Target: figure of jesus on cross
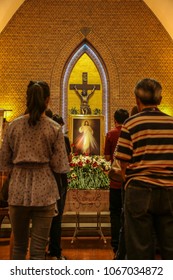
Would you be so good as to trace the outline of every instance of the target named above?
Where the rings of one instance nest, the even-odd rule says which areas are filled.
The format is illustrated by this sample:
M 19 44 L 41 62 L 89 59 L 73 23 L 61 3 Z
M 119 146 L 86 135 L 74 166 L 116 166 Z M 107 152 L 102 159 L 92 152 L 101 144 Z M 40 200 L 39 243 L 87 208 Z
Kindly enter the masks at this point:
M 81 101 L 80 109 L 80 113 L 85 115 L 90 114 L 91 114 L 91 109 L 88 103 L 89 103 L 89 101 L 90 97 L 94 94 L 95 90 L 99 90 L 100 89 L 100 85 L 96 84 L 97 85 L 92 84 L 88 84 L 87 81 L 87 72 L 83 72 L 82 74 L 83 82 L 82 84 L 70 84 L 70 89 L 74 89 L 76 93 L 79 97 Z M 91 90 L 90 94 L 89 92 L 88 94 L 88 90 Z M 80 93 L 79 90 L 82 90 Z

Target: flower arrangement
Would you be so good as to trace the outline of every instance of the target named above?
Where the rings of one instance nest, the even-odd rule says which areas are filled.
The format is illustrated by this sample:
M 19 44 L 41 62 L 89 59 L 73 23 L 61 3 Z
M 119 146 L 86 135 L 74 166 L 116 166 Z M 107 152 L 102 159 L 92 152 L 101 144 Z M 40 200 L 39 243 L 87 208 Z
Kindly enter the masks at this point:
M 69 113 L 73 115 L 80 114 L 80 110 L 75 107 L 71 107 L 73 108 L 69 109 Z M 101 113 L 101 109 L 97 108 L 96 108 L 92 110 L 92 114 L 97 115 L 101 115 L 102 111 Z
M 73 107 L 69 110 L 70 114 L 79 114 L 79 110 L 75 107 Z
M 93 111 L 93 114 L 96 115 L 101 115 L 101 110 L 99 108 L 95 108 Z
M 70 164 L 71 170 L 68 174 L 68 187 L 71 189 L 105 189 L 109 188 L 109 184 L 110 182 L 107 173 L 109 170 L 111 166 L 110 162 L 106 161 L 103 156 L 77 155 L 73 155 L 72 160 Z

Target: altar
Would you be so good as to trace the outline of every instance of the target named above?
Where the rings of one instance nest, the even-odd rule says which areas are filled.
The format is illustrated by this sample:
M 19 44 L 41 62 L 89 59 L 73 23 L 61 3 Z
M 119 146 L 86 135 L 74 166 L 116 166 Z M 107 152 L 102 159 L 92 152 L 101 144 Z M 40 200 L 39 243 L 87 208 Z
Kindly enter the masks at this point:
M 100 189 L 86 190 L 73 189 L 69 189 L 67 192 L 67 196 L 66 200 L 65 211 L 80 212 L 96 212 L 109 211 L 109 190 Z
M 75 230 L 71 241 L 72 244 L 81 231 L 88 231 L 95 230 L 101 238 L 103 241 L 105 245 L 107 242 L 102 230 L 101 217 L 101 212 L 108 212 L 109 210 L 109 190 L 100 189 L 92 190 L 69 189 L 67 193 L 66 203 L 64 213 L 67 212 L 75 212 L 76 214 Z M 80 224 L 80 214 L 85 213 L 89 213 L 91 212 L 95 212 L 96 214 L 96 224 L 95 228 L 87 227 L 82 227 Z

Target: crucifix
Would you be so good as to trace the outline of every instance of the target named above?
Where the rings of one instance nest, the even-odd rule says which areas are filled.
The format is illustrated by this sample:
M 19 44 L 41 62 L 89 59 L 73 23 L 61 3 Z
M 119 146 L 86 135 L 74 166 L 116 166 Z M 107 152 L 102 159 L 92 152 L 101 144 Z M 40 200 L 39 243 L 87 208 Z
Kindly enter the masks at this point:
M 95 90 L 100 90 L 100 85 L 98 84 L 88 84 L 88 74 L 87 72 L 83 72 L 82 75 L 82 84 L 70 84 L 70 88 L 71 90 L 75 90 L 76 93 L 79 97 L 81 101 L 80 110 L 81 114 L 91 114 L 91 109 L 88 103 L 90 97 L 94 94 Z M 88 90 L 91 90 L 90 94 L 89 92 L 88 94 Z M 81 92 L 78 91 L 81 90 Z

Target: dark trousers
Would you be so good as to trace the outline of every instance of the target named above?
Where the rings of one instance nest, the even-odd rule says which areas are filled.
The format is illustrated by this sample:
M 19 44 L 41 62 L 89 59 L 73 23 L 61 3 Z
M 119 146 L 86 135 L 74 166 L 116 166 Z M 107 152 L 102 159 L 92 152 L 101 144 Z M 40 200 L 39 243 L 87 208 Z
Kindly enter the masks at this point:
M 126 188 L 125 195 L 125 235 L 127 254 L 127 259 L 132 260 L 146 260 L 155 259 L 155 237 L 157 238 L 160 249 L 162 259 L 169 260 L 173 260 L 173 188 L 156 188 L 158 187 L 153 188 L 152 186 L 145 187 L 142 182 L 138 181 L 138 182 L 129 183 L 128 187 Z
M 116 260 L 122 260 L 126 259 L 126 251 L 125 238 L 124 221 L 124 197 L 125 193 L 124 189 L 124 185 L 122 185 L 121 190 L 121 197 L 122 203 L 121 216 L 120 220 L 121 224 L 119 234 L 119 239 L 118 248 L 116 252 Z
M 118 248 L 119 239 L 119 235 L 121 223 L 121 216 L 122 204 L 121 193 L 121 189 L 118 189 L 110 188 L 109 196 L 109 200 L 110 206 L 109 205 L 110 214 L 111 232 L 111 245 L 113 249 L 113 250 L 115 254 Z
M 10 219 L 12 227 L 14 238 L 14 242 L 12 259 L 17 260 L 22 260 L 26 259 L 30 234 L 30 221 L 32 221 L 31 239 L 30 244 L 30 260 L 41 260 L 45 259 L 45 253 L 46 245 L 48 240 L 50 227 L 51 226 L 52 218 L 55 212 L 55 203 L 47 206 L 16 206 L 10 205 L 9 207 Z
M 64 209 L 67 191 L 67 184 L 68 186 L 67 178 L 67 174 L 59 174 L 55 173 L 55 178 L 57 182 L 58 187 L 60 196 L 60 199 L 57 201 L 58 215 L 54 217 L 53 218 L 50 231 L 49 251 L 51 256 L 53 256 L 60 257 L 62 249 L 61 248 L 61 227 L 62 217 Z
M 121 225 L 119 235 L 119 240 L 118 249 L 116 253 L 116 260 L 122 260 L 126 259 L 126 252 L 125 237 L 124 222 L 124 208 L 122 208 L 121 217 Z

